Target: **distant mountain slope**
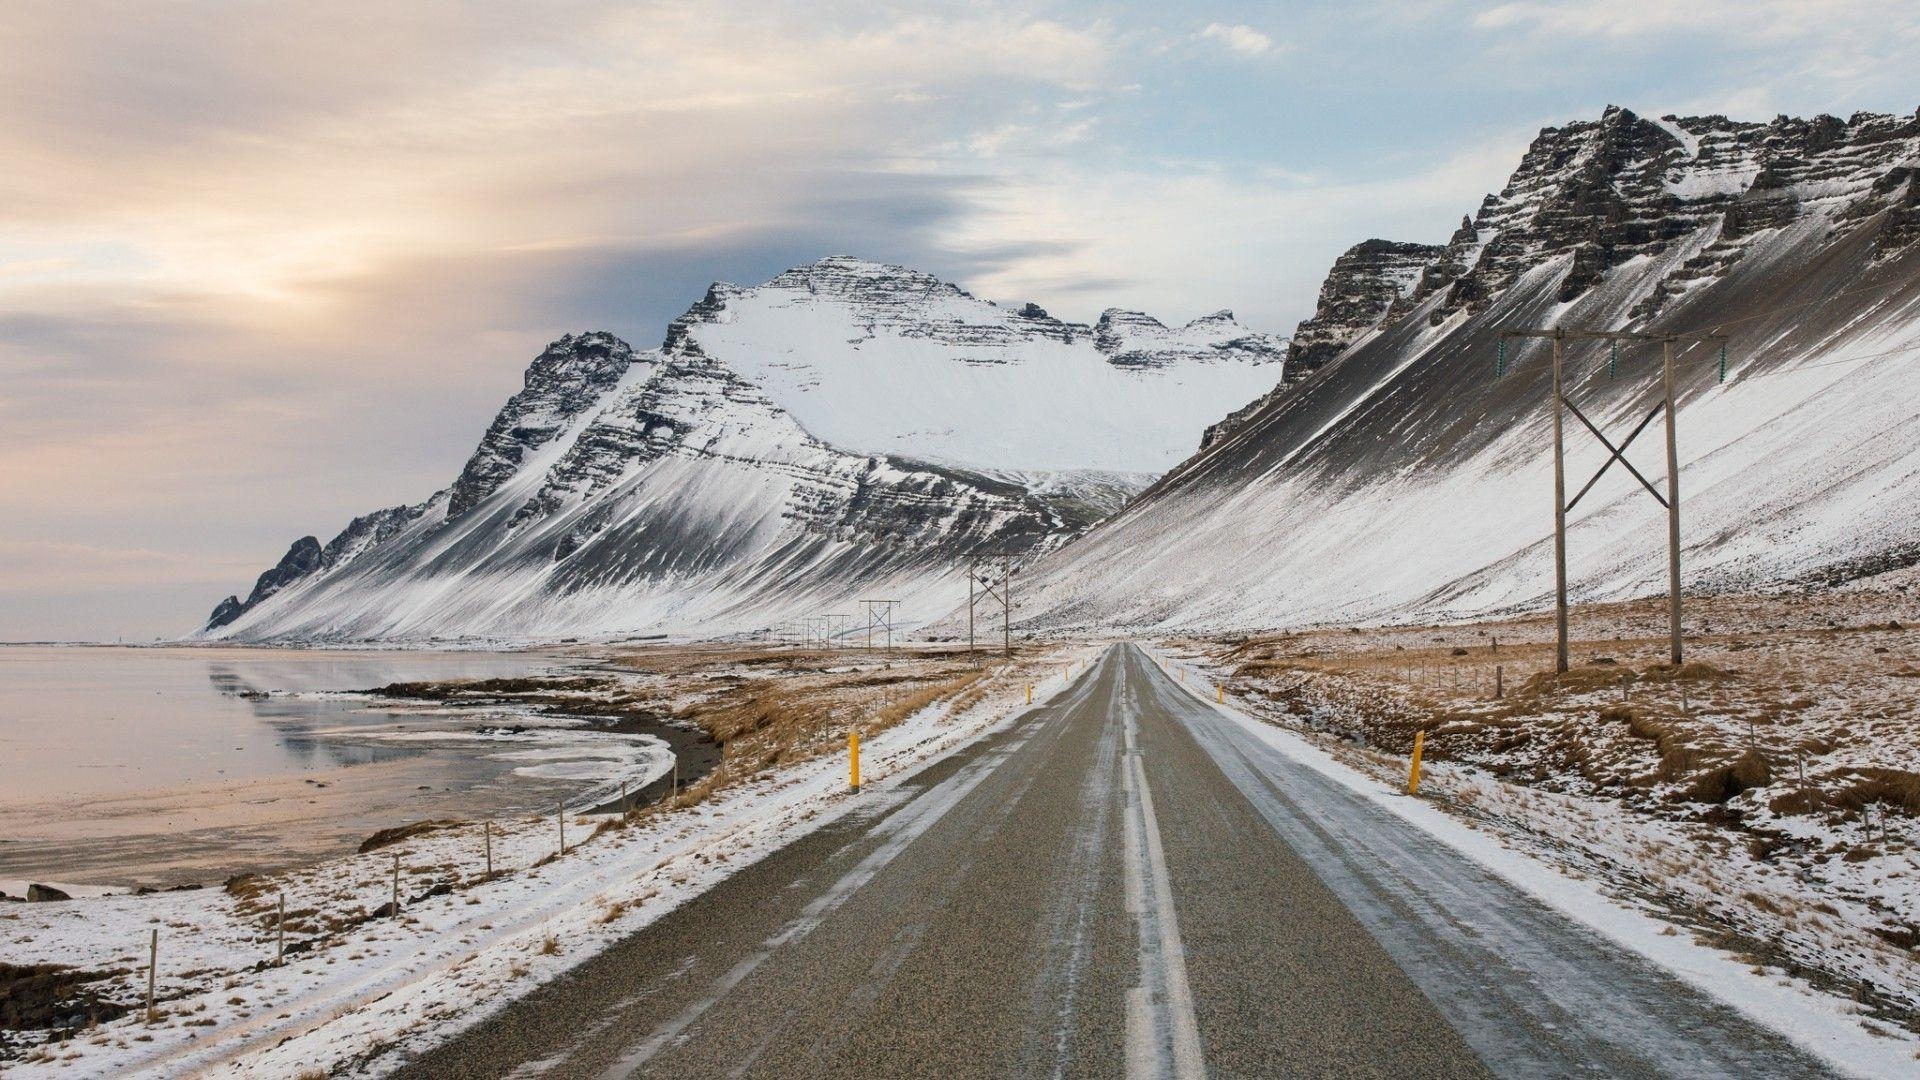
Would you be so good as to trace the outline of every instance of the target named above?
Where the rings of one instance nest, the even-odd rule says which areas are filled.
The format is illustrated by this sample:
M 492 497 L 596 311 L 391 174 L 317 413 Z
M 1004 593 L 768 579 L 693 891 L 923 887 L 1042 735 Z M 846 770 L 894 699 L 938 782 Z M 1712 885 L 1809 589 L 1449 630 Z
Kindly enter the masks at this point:
M 1497 329 L 1533 325 L 1677 330 L 1722 326 L 1733 335 L 1725 384 L 1714 352 L 1683 355 L 1679 394 L 1686 580 L 1690 588 L 1722 588 L 1810 576 L 1842 577 L 1920 556 L 1920 183 L 1920 120 L 1872 114 L 1750 124 L 1717 117 L 1647 119 L 1613 108 L 1597 120 L 1543 130 L 1510 180 L 1439 250 L 1364 244 L 1341 261 L 1294 345 L 1320 353 L 1321 370 L 1213 429 L 1207 446 L 1114 517 L 1028 573 L 1023 619 L 1031 627 L 1241 628 L 1420 615 L 1467 615 L 1541 604 L 1551 599 L 1551 470 L 1545 343 L 1513 351 L 1507 376 L 1496 378 Z M 1576 510 L 1569 543 L 1574 591 L 1579 598 L 1625 597 L 1664 589 L 1664 513 L 1617 467 Z M 1603 346 L 1570 350 L 1570 391 L 1619 440 L 1656 402 L 1658 346 L 1623 349 L 1614 375 Z M 1576 491 L 1607 454 L 1569 415 L 1569 482 Z M 1656 483 L 1665 473 L 1658 438 L 1643 438 L 1629 454 Z
M 853 610 L 853 600 L 876 595 L 904 601 L 906 619 L 946 611 L 967 589 L 960 568 L 973 552 L 1030 552 L 1060 543 L 1114 510 L 1197 442 L 1205 421 L 1281 380 L 1285 342 L 1241 328 L 1224 312 L 1172 330 L 1144 316 L 1109 312 L 1095 328 L 1060 322 L 1032 309 L 1007 313 L 922 273 L 837 257 L 786 273 L 756 289 L 720 284 L 671 326 L 661 349 L 639 353 L 608 333 L 567 335 L 542 352 L 452 485 L 417 504 L 360 517 L 329 544 L 303 537 L 246 597 L 222 600 L 200 636 L 244 640 L 534 640 L 644 633 L 710 635 L 758 631 L 804 615 Z M 1004 418 L 1022 418 L 1033 430 L 998 440 Z M 1153 415 L 1155 399 L 1178 406 Z

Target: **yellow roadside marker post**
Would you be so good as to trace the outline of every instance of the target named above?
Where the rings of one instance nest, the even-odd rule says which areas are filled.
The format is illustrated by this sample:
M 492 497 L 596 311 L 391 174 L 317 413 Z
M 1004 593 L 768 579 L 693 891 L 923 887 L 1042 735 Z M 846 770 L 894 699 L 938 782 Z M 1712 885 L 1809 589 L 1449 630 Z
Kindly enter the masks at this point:
M 857 793 L 860 786 L 860 761 L 859 740 L 858 731 L 850 731 L 849 736 L 850 762 L 850 790 Z
M 1415 735 L 1408 782 L 1408 795 L 1417 795 L 1420 780 L 1424 738 L 1424 730 L 1418 730 Z
M 1030 683 L 1026 689 L 1026 703 L 1030 705 L 1033 700 L 1033 687 Z
M 1217 693 L 1216 697 L 1217 703 L 1224 704 L 1224 684 L 1217 684 L 1216 689 Z

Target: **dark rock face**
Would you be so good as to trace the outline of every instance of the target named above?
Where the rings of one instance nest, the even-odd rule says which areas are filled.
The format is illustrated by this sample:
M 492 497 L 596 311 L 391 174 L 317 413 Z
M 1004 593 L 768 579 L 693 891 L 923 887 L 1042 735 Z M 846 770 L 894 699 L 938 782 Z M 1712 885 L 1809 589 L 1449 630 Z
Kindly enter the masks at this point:
M 426 513 L 428 503 L 411 506 L 401 506 L 384 509 L 356 518 L 327 544 L 322 552 L 322 568 L 327 569 L 346 562 L 363 551 L 384 543 Z
M 217 604 L 205 626 L 210 629 L 228 625 L 245 612 L 245 606 L 237 595 L 230 595 Z
M 1655 315 L 1669 299 L 1723 273 L 1754 237 L 1800 221 L 1806 199 L 1866 188 L 1873 194 L 1848 212 L 1861 217 L 1883 216 L 1875 252 L 1884 258 L 1920 241 L 1920 195 L 1908 178 L 1914 138 L 1920 137 L 1920 119 L 1861 113 L 1846 122 L 1830 116 L 1742 124 L 1717 116 L 1647 120 L 1623 108 L 1609 107 L 1600 118 L 1542 130 L 1499 195 L 1489 195 L 1441 247 L 1368 240 L 1338 258 L 1323 285 L 1316 313 L 1295 331 L 1287 373 L 1294 380 L 1332 360 L 1369 329 L 1390 324 L 1433 299 L 1429 322 L 1437 325 L 1458 312 L 1476 313 L 1526 272 L 1559 258 L 1568 261 L 1555 298 L 1563 304 L 1580 298 L 1612 269 L 1634 258 L 1663 256 L 1677 242 L 1716 226 L 1718 235 L 1633 309 L 1636 316 Z
M 1542 130 L 1501 193 L 1488 196 L 1475 216 L 1456 233 L 1394 315 L 1441 294 L 1430 318 L 1435 325 L 1457 311 L 1477 312 L 1524 273 L 1559 257 L 1570 261 L 1556 297 L 1562 304 L 1581 297 L 1610 270 L 1638 257 L 1665 255 L 1675 243 L 1718 225 L 1718 236 L 1688 263 L 1688 273 L 1671 277 L 1635 311 L 1641 315 L 1657 314 L 1667 300 L 1700 281 L 1719 276 L 1752 237 L 1799 221 L 1807 199 L 1824 199 L 1865 189 L 1911 157 L 1920 126 L 1915 117 L 1861 113 L 1844 122 L 1832 116 L 1744 124 L 1715 116 L 1647 120 L 1626 109 L 1610 106 L 1600 118 Z M 1896 211 L 1900 196 L 1891 188 L 1862 212 Z M 1902 250 L 1914 240 L 1895 229 L 1887 251 Z
M 1287 359 L 1287 379 L 1296 380 L 1330 361 L 1366 331 L 1375 327 L 1395 304 L 1413 291 L 1423 272 L 1441 256 L 1443 247 L 1374 239 L 1357 244 L 1337 259 L 1322 285 L 1314 315 L 1300 324 L 1292 337 Z
M 252 591 L 244 603 L 231 595 L 216 606 L 207 624 L 210 628 L 227 625 L 256 605 L 283 589 L 320 569 L 323 561 L 323 551 L 316 537 L 306 536 L 296 541 L 278 563 L 259 577 Z
M 449 493 L 448 514 L 456 517 L 471 509 L 517 471 L 527 454 L 556 438 L 577 416 L 620 380 L 633 360 L 632 348 L 610 333 L 594 332 L 564 336 L 550 345 L 525 372 L 524 388 L 503 407 Z

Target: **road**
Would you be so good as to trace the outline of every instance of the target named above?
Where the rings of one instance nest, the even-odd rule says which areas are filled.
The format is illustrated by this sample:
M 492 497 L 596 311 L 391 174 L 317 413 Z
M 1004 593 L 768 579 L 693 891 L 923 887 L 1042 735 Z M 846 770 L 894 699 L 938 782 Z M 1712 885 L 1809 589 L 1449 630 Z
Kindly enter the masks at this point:
M 758 863 L 408 1066 L 403 1075 L 427 1077 L 992 1076 L 1593 1076 L 1782 1077 L 1830 1075 L 1789 1043 L 1540 904 L 1356 793 L 1285 757 L 1175 682 L 1137 647 L 1114 646 L 1050 703 L 894 788 L 863 792 L 861 808 Z

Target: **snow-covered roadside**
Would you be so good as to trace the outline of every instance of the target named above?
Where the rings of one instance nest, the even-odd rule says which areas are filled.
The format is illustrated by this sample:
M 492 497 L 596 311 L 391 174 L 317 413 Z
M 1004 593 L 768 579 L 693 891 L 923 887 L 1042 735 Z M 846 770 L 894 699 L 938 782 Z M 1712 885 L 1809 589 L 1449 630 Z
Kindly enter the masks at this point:
M 1859 1005 L 1821 991 L 1805 980 L 1766 968 L 1685 934 L 1672 923 L 1616 894 L 1604 877 L 1566 868 L 1560 853 L 1543 847 L 1543 834 L 1562 827 L 1562 841 L 1574 846 L 1616 829 L 1655 824 L 1629 821 L 1626 814 L 1607 815 L 1586 799 L 1558 818 L 1534 814 L 1532 835 L 1510 834 L 1504 826 L 1514 819 L 1451 812 L 1501 799 L 1536 811 L 1535 799 L 1557 804 L 1571 800 L 1506 784 L 1474 771 L 1436 762 L 1423 771 L 1421 799 L 1403 795 L 1404 772 L 1372 767 L 1369 759 L 1342 760 L 1308 735 L 1244 712 L 1231 693 L 1219 694 L 1220 673 L 1163 650 L 1149 650 L 1186 689 L 1286 757 L 1366 798 L 1370 803 L 1430 835 L 1530 895 L 1814 1053 L 1845 1074 L 1876 1077 L 1914 1075 L 1920 1042 L 1906 1030 L 1867 1017 Z M 1644 845 L 1649 839 L 1628 834 L 1628 838 Z
M 425 834 L 374 852 L 228 890 L 108 897 L 83 903 L 10 906 L 0 917 L 0 952 L 10 964 L 63 964 L 90 971 L 118 970 L 116 998 L 144 983 L 148 934 L 160 930 L 160 1020 L 148 1025 L 137 1011 L 7 1066 L 17 1076 L 115 1074 L 293 1076 L 316 1071 L 382 1071 L 406 1053 L 444 1039 L 713 886 L 727 875 L 852 809 L 843 756 L 826 756 L 781 769 L 650 822 L 588 835 L 603 818 L 568 816 L 568 853 L 556 859 L 559 819 L 531 817 L 496 827 L 491 840 L 496 878 L 484 877 L 485 839 L 476 825 Z M 1064 665 L 1089 660 L 1099 648 L 1085 645 L 1035 658 L 989 676 L 984 693 L 956 713 L 950 701 L 932 704 L 862 744 L 862 801 L 880 797 L 902 777 L 1001 726 L 1023 710 L 1030 681 L 1036 705 L 1065 687 Z M 290 948 L 299 950 L 275 968 L 275 902 L 286 896 Z M 400 870 L 401 918 L 365 918 L 391 896 L 396 853 Z

